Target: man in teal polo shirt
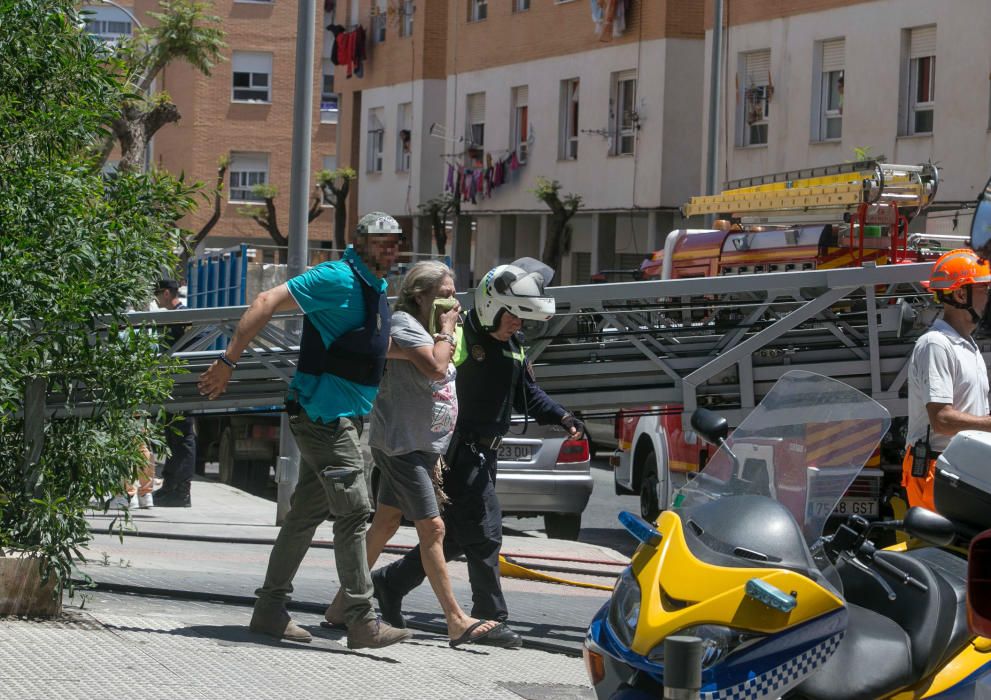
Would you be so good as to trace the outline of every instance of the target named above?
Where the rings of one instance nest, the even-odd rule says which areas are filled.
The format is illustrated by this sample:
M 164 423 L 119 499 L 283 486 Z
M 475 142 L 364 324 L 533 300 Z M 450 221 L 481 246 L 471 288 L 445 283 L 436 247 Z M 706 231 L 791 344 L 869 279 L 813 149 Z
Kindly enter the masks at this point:
M 370 506 L 359 443 L 363 415 L 370 413 L 388 350 L 389 320 L 384 278 L 395 259 L 402 231 L 393 217 L 377 212 L 361 217 L 353 243 L 341 260 L 317 266 L 279 286 L 259 294 L 240 321 L 228 347 L 199 379 L 199 392 L 212 400 L 224 392 L 242 352 L 278 311 L 301 309 L 305 315 L 299 362 L 287 398 L 290 425 L 301 453 L 300 475 L 291 506 L 272 550 L 264 584 L 259 588 L 250 627 L 254 631 L 296 641 L 311 641 L 311 635 L 292 621 L 286 609 L 294 576 L 310 545 L 317 527 L 330 516 L 334 516 L 335 558 L 342 591 L 349 648 L 378 648 L 410 638 L 410 632 L 393 628 L 376 617 L 371 605 L 372 585 L 367 564 L 365 535 Z

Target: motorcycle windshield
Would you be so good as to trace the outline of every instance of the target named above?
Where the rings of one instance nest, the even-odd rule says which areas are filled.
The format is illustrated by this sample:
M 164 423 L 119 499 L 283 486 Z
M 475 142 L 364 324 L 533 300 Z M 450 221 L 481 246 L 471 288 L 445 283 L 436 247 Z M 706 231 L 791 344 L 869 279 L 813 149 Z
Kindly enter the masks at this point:
M 787 508 L 801 529 L 807 546 L 811 549 L 822 536 L 827 519 L 888 430 L 891 418 L 884 407 L 859 391 L 842 382 L 810 372 L 790 371 L 781 377 L 760 403 L 731 434 L 696 478 L 675 493 L 674 506 L 679 510 L 740 496 L 764 496 L 774 499 Z

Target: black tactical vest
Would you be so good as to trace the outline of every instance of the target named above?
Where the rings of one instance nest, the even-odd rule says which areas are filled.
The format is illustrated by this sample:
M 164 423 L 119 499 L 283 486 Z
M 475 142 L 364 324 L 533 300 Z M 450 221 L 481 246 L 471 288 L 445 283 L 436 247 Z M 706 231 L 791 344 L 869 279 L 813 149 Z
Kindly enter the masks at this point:
M 391 314 L 386 295 L 366 282 L 350 260 L 345 260 L 360 284 L 365 308 L 365 317 L 363 325 L 340 336 L 327 348 L 316 326 L 305 315 L 299 355 L 298 370 L 312 375 L 331 374 L 356 384 L 368 386 L 378 386 L 383 375 L 389 343 Z

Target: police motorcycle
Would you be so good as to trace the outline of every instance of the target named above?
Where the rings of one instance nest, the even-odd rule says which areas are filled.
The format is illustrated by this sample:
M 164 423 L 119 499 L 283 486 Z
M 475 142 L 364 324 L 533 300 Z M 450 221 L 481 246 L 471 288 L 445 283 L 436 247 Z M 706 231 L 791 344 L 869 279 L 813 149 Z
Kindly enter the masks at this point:
M 619 519 L 641 543 L 610 598 L 591 622 L 582 652 L 598 698 L 685 697 L 664 687 L 665 676 L 682 677 L 684 668 L 665 669 L 665 639 L 672 637 L 701 639 L 701 699 L 734 698 L 954 698 L 975 697 L 977 685 L 991 670 L 991 641 L 968 632 L 966 600 L 966 559 L 944 547 L 956 537 L 955 523 L 926 509 L 910 508 L 903 521 L 873 522 L 850 515 L 827 537 L 823 531 L 834 508 L 890 427 L 886 408 L 846 384 L 810 372 L 794 371 L 784 374 L 729 438 L 726 420 L 702 408 L 692 417 L 693 429 L 719 448 L 701 473 L 673 496 L 674 509 L 661 513 L 654 525 L 626 512 Z M 869 537 L 878 530 L 898 528 L 922 545 L 877 549 Z

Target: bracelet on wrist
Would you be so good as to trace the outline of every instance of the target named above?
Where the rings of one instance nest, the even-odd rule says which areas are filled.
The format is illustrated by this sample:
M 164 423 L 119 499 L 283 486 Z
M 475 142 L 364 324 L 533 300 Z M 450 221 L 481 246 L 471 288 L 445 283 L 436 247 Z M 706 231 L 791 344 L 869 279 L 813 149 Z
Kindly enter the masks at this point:
M 222 352 L 218 358 L 222 363 L 226 365 L 233 370 L 237 368 L 237 363 L 231 360 L 226 356 L 226 352 Z
M 452 334 L 448 333 L 439 333 L 434 335 L 434 342 L 444 341 L 448 343 L 453 347 L 456 348 L 457 342 L 455 338 Z

